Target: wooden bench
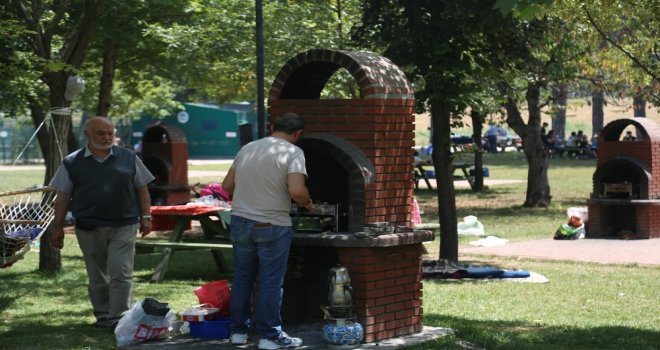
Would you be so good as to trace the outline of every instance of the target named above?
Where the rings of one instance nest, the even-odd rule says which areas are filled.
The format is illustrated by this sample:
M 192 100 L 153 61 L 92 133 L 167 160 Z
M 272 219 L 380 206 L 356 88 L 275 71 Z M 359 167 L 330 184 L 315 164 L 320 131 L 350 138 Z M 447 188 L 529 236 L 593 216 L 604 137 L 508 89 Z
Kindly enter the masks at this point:
M 470 175 L 469 170 L 474 166 L 473 163 L 458 161 L 452 163 L 453 172 L 459 169 L 462 171 L 463 175 L 458 178 L 467 180 L 472 188 L 474 184 L 474 176 Z M 435 179 L 435 175 L 429 175 L 424 168 L 424 166 L 432 166 L 432 164 L 417 164 L 415 174 L 415 187 L 418 188 L 418 184 L 420 179 L 424 180 L 429 189 L 433 189 L 429 179 Z
M 552 151 L 560 157 L 567 156 L 572 153 L 578 158 L 594 158 L 594 153 L 590 146 L 585 147 L 569 146 L 563 146 Z
M 210 250 L 219 272 L 224 273 L 230 271 L 229 266 L 226 262 L 222 250 L 232 250 L 232 244 L 226 243 L 198 242 L 182 242 L 160 241 L 145 239 L 138 239 L 135 243 L 137 253 L 144 251 L 138 248 L 152 248 L 151 252 L 153 252 L 153 248 L 163 248 L 163 258 L 156 267 L 152 276 L 151 280 L 155 282 L 160 282 L 163 278 L 168 268 L 169 262 L 175 250 Z

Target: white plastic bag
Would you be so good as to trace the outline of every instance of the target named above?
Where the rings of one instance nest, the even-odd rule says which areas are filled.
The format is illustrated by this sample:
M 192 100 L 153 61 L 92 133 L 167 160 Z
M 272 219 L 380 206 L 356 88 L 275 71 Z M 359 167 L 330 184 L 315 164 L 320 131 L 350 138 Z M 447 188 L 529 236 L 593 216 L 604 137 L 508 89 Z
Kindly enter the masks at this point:
M 477 217 L 472 215 L 464 217 L 463 222 L 458 223 L 457 226 L 458 235 L 466 235 L 481 236 L 485 235 L 484 227 L 482 223 L 478 221 Z
M 580 218 L 583 222 L 588 222 L 588 208 L 584 207 L 571 207 L 567 209 L 567 215 L 569 218 L 573 216 Z
M 176 315 L 174 311 L 169 309 L 165 315 L 156 315 L 146 313 L 143 307 L 143 302 L 136 302 L 130 310 L 125 313 L 119 321 L 115 329 L 115 334 L 118 347 L 134 344 L 149 340 L 164 338 L 168 332 L 172 330 L 173 321 Z M 148 297 L 145 301 L 149 300 Z

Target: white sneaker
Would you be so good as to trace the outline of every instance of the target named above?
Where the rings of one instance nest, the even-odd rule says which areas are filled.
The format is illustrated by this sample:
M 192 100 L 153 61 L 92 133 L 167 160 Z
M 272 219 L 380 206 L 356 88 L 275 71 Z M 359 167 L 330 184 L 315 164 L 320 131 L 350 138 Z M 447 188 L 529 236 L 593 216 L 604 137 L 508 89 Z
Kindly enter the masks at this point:
M 290 337 L 284 332 L 282 332 L 277 339 L 267 339 L 261 338 L 258 345 L 258 349 L 265 350 L 285 349 L 299 347 L 303 345 L 303 340 L 299 338 Z
M 230 339 L 231 344 L 236 345 L 242 345 L 247 344 L 248 340 L 248 334 L 244 333 L 238 333 L 234 334 L 231 334 Z

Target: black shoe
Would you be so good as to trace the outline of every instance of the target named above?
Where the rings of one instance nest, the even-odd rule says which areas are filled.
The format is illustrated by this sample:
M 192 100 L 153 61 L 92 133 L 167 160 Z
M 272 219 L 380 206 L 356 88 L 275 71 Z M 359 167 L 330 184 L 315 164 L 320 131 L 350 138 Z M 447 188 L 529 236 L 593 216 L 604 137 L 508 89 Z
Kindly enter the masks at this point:
M 102 329 L 109 329 L 113 331 L 116 327 L 118 323 L 118 320 L 109 319 L 101 318 L 103 319 L 99 319 L 94 323 L 94 327 Z

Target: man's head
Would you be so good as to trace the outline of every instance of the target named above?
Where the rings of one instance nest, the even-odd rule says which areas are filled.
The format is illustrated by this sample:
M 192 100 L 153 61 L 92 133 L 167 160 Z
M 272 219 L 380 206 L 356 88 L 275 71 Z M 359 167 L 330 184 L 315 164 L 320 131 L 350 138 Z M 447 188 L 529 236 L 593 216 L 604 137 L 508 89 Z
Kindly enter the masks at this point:
M 303 118 L 298 115 L 293 113 L 284 113 L 277 116 L 273 124 L 273 133 L 282 133 L 292 138 L 291 142 L 295 143 L 301 138 L 305 127 Z
M 111 121 L 104 117 L 92 117 L 85 123 L 84 132 L 88 140 L 88 145 L 92 151 L 106 151 L 111 148 L 115 141 L 115 129 Z

